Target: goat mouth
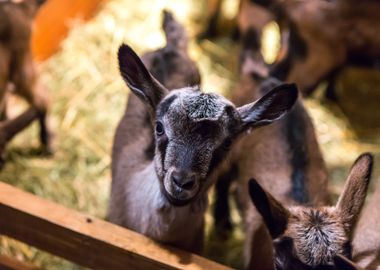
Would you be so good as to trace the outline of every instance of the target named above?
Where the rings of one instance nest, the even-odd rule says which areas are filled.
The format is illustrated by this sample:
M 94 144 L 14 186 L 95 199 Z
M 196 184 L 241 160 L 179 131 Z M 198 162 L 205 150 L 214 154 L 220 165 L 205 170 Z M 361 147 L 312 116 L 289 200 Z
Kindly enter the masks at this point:
M 193 201 L 194 197 L 193 197 L 189 199 L 182 200 L 175 198 L 170 195 L 166 193 L 166 197 L 171 204 L 178 207 L 185 206 L 191 202 Z
M 185 206 L 194 201 L 197 196 L 198 192 L 193 196 L 189 198 L 184 199 L 180 199 L 175 197 L 168 192 L 164 187 L 163 189 L 163 194 L 164 194 L 166 198 L 169 202 L 171 204 L 178 207 Z

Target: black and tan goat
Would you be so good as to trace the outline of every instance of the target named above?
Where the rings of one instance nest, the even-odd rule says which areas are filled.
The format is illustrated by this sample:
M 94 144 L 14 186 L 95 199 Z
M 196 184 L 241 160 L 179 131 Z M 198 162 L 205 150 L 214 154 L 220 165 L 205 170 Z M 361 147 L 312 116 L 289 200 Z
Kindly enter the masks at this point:
M 299 99 L 292 110 L 282 119 L 265 128 L 255 130 L 250 134 L 245 136 L 237 145 L 231 155 L 230 161 L 231 167 L 221 176 L 216 185 L 216 197 L 214 213 L 216 225 L 221 231 L 230 228 L 228 199 L 230 183 L 237 179 L 237 201 L 243 217 L 245 231 L 254 238 L 246 238 L 245 245 L 247 250 L 251 249 L 255 256 L 251 256 L 250 250 L 245 256 L 247 268 L 256 269 L 270 269 L 272 262 L 271 257 L 266 255 L 271 252 L 271 239 L 262 222 L 259 215 L 249 201 L 249 195 L 247 189 L 247 179 L 255 175 L 265 187 L 276 195 L 283 202 L 305 203 L 311 205 L 324 205 L 329 202 L 328 189 L 328 179 L 326 167 L 320 150 L 312 122 L 300 99 Z M 281 82 L 268 76 L 268 67 L 264 62 L 256 46 L 260 42 L 253 39 L 258 36 L 248 33 L 243 43 L 240 81 L 232 93 L 232 101 L 239 106 L 248 101 L 255 100 L 263 96 L 276 85 L 281 85 Z
M 4 149 L 7 143 L 19 132 L 31 123 L 33 120 L 38 119 L 40 124 L 40 139 L 45 151 L 51 152 L 50 145 L 50 134 L 47 127 L 46 120 L 46 116 L 49 104 L 46 91 L 39 81 L 32 56 L 30 42 L 33 19 L 38 7 L 44 1 L 30 0 L 10 1 L 0 1 L 0 98 L 2 117 L 3 121 L 0 122 L 0 157 L 3 158 Z M 14 85 L 14 90 L 16 94 L 24 98 L 32 107 L 14 119 L 6 119 L 6 99 L 7 91 L 10 85 Z
M 341 255 L 351 259 L 352 257 L 352 242 L 357 222 L 365 200 L 371 176 L 373 161 L 373 157 L 369 154 L 363 154 L 357 159 L 352 168 L 346 182 L 343 192 L 335 206 L 312 207 L 302 204 L 282 203 L 264 189 L 253 179 L 249 181 L 249 192 L 251 199 L 257 210 L 260 214 L 273 240 L 274 269 L 278 270 L 295 269 L 319 269 L 323 270 L 334 269 L 334 256 Z
M 215 180 L 234 142 L 249 129 L 269 124 L 285 115 L 297 99 L 297 90 L 294 85 L 281 85 L 269 92 L 259 100 L 237 108 L 230 102 L 219 95 L 203 93 L 195 86 L 169 91 L 167 87 L 157 81 L 130 47 L 124 45 L 119 48 L 119 63 L 122 76 L 134 95 L 130 95 L 126 112 L 123 117 L 116 132 L 113 150 L 112 171 L 113 178 L 109 216 L 110 221 L 142 233 L 156 240 L 199 253 L 202 247 L 204 227 L 204 216 L 207 206 L 207 192 Z M 170 74 L 186 69 L 171 69 Z

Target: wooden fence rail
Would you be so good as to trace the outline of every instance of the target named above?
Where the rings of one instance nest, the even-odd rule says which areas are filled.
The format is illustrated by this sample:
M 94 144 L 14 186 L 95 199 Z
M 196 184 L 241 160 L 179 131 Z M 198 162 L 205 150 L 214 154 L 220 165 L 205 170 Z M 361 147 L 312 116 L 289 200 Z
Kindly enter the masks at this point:
M 176 269 L 196 270 L 200 269 L 215 270 L 225 270 L 229 268 L 193 254 L 162 245 L 140 234 L 92 217 L 66 208 L 62 206 L 17 189 L 9 185 L 0 182 L 0 233 L 86 267 L 97 269 L 120 269 L 153 270 Z

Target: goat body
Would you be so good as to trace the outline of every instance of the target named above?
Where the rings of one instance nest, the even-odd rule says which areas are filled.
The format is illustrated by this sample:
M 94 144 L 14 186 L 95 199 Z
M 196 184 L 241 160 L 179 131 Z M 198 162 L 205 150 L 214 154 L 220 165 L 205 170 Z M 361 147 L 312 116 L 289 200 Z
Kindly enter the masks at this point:
M 258 129 L 241 139 L 231 155 L 230 161 L 232 165 L 230 170 L 221 175 L 216 185 L 217 190 L 215 208 L 216 227 L 223 229 L 230 228 L 228 205 L 228 188 L 233 180 L 237 180 L 236 198 L 243 217 L 245 231 L 247 235 L 245 239 L 245 256 L 247 269 L 271 269 L 272 265 L 271 249 L 271 240 L 259 214 L 250 202 L 247 186 L 247 178 L 256 177 L 265 188 L 274 194 L 283 203 L 301 203 L 314 206 L 323 205 L 329 202 L 327 170 L 318 143 L 312 122 L 300 98 L 293 108 L 285 117 L 265 128 Z M 265 63 L 260 52 L 261 45 L 259 37 L 249 29 L 243 39 L 241 58 L 241 74 L 240 81 L 232 93 L 232 101 L 239 106 L 250 100 L 255 100 L 266 94 L 269 89 L 281 84 L 279 80 L 268 76 L 269 68 Z
M 348 65 L 377 67 L 380 57 L 380 38 L 378 34 L 380 27 L 378 16 L 380 9 L 380 4 L 376 1 L 368 0 L 357 2 L 341 0 L 337 1 L 320 1 L 316 0 L 304 1 L 295 1 L 291 0 L 283 1 L 274 0 L 266 2 L 265 6 L 274 12 L 280 13 L 290 28 L 289 48 L 287 56 L 273 67 L 272 74 L 280 79 L 295 82 L 305 94 L 310 94 L 322 80 L 327 79 L 333 83 L 334 79 L 341 69 Z
M 2 155 L 6 143 L 20 131 L 31 123 L 34 119 L 38 118 L 41 127 L 40 138 L 42 144 L 47 152 L 51 152 L 50 145 L 50 135 L 46 123 L 46 117 L 49 101 L 44 88 L 38 80 L 37 72 L 34 65 L 30 45 L 30 41 L 33 19 L 38 7 L 38 1 L 30 0 L 17 3 L 10 1 L 0 2 L 0 98 L 2 118 L 6 118 L 6 97 L 8 86 L 14 84 L 15 93 L 25 98 L 27 102 L 31 104 L 31 108 L 27 110 L 15 119 L 7 119 L 0 123 L 0 155 Z

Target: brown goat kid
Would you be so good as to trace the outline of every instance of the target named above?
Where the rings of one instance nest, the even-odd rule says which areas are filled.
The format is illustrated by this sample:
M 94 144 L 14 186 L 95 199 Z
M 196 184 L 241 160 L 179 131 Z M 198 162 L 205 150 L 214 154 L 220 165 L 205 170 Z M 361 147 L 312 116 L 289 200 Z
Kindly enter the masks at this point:
M 356 2 L 346 0 L 328 1 L 312 0 L 304 1 L 286 0 L 282 1 L 276 0 L 253 0 L 266 7 L 273 12 L 281 15 L 284 20 L 289 24 L 290 31 L 288 55 L 284 60 L 276 64 L 272 74 L 280 79 L 295 82 L 306 95 L 311 94 L 318 84 L 323 80 L 333 81 L 337 74 L 347 65 L 371 67 L 378 67 L 380 59 L 380 39 L 378 34 L 380 27 L 378 16 L 380 9 L 380 1 L 366 0 Z M 334 98 L 333 93 L 325 93 Z
M 46 116 L 48 109 L 48 98 L 44 88 L 38 80 L 37 72 L 34 65 L 30 44 L 32 25 L 34 16 L 39 6 L 44 1 L 30 0 L 23 1 L 0 1 L 0 98 L 2 118 L 4 120 L 0 122 L 0 156 L 2 160 L 5 146 L 15 135 L 30 124 L 33 120 L 38 119 L 40 124 L 40 140 L 46 152 L 50 154 L 50 134 L 47 127 L 46 120 Z M 13 85 L 16 94 L 24 98 L 32 107 L 14 119 L 6 119 L 6 102 L 7 90 L 10 85 Z
M 370 154 L 363 154 L 355 162 L 347 179 L 343 192 L 335 206 L 313 207 L 308 207 L 301 204 L 297 205 L 286 204 L 282 204 L 266 191 L 253 179 L 249 183 L 249 191 L 251 199 L 257 210 L 261 215 L 273 240 L 274 258 L 274 269 L 278 270 L 295 269 L 318 269 L 322 270 L 334 269 L 334 258 L 337 254 L 352 259 L 352 249 L 351 245 L 357 222 L 365 200 L 372 170 L 373 158 Z
M 229 194 L 229 187 L 232 181 L 236 180 L 237 184 L 236 196 L 238 205 L 242 213 L 246 234 L 251 235 L 251 238 L 245 238 L 245 251 L 246 267 L 250 269 L 271 269 L 272 265 L 271 248 L 271 239 L 259 215 L 250 201 L 247 186 L 247 180 L 253 176 L 257 177 L 262 185 L 278 197 L 281 202 L 286 203 L 292 202 L 297 203 L 302 203 L 313 206 L 325 205 L 329 202 L 328 187 L 328 177 L 326 167 L 318 143 L 312 121 L 299 98 L 292 110 L 283 118 L 267 127 L 255 130 L 240 141 L 234 150 L 230 159 L 231 167 L 218 180 L 216 184 L 216 197 L 214 213 L 217 230 L 224 232 L 230 227 L 228 198 Z M 248 101 L 252 101 L 260 98 L 276 85 L 281 85 L 280 81 L 268 76 L 268 67 L 263 60 L 259 47 L 260 41 L 257 35 L 251 34 L 249 30 L 247 36 L 243 42 L 240 81 L 232 92 L 231 100 L 238 106 Z
M 118 56 L 121 75 L 133 94 L 129 97 L 127 109 L 117 129 L 113 148 L 111 200 L 109 210 L 109 219 L 113 222 L 141 233 L 161 242 L 173 245 L 199 254 L 202 250 L 204 227 L 204 215 L 208 205 L 207 194 L 210 187 L 215 181 L 219 169 L 222 165 L 235 141 L 249 129 L 269 124 L 285 115 L 297 100 L 297 90 L 294 85 L 282 85 L 271 91 L 257 101 L 237 108 L 230 102 L 218 94 L 202 93 L 197 86 L 188 87 L 189 83 L 183 88 L 171 91 L 152 76 L 143 63 L 130 47 L 122 45 L 119 50 Z M 185 68 L 170 69 L 167 73 L 175 78 L 174 74 L 189 70 Z M 162 59 L 164 65 L 168 56 Z

